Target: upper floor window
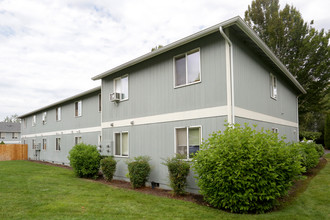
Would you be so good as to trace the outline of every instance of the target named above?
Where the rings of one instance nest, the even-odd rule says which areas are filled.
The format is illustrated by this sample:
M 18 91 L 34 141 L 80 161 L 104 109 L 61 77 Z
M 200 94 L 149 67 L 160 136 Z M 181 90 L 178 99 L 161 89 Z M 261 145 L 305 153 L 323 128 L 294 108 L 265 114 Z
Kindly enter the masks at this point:
M 114 79 L 114 92 L 120 94 L 120 99 L 121 101 L 129 99 L 128 98 L 128 75 L 125 75 L 125 76 Z
M 115 133 L 115 156 L 122 156 L 127 157 L 129 153 L 128 136 L 128 132 L 123 132 L 119 133 Z
M 99 94 L 98 97 L 98 111 L 101 112 L 102 107 L 102 103 L 101 94 Z
M 200 59 L 200 51 L 201 50 L 197 49 L 175 57 L 174 59 L 175 65 L 174 71 L 175 79 L 175 87 L 177 87 L 196 83 L 201 81 Z
M 57 107 L 56 110 L 56 121 L 60 121 L 61 119 L 61 107 Z
M 276 76 L 275 76 L 272 74 L 270 74 L 271 86 L 271 98 L 276 99 L 277 99 L 277 80 Z
M 76 102 L 75 103 L 75 117 L 83 116 L 82 115 L 82 101 L 81 100 Z
M 37 122 L 37 118 L 36 115 L 33 115 L 32 122 L 32 126 L 35 126 Z
M 44 112 L 42 116 L 42 121 L 43 125 L 46 124 L 47 120 L 47 112 Z
M 12 139 L 18 139 L 18 133 L 17 132 L 13 132 L 12 135 Z
M 0 132 L 0 139 L 5 139 L 5 135 L 6 136 L 4 132 Z
M 191 159 L 193 156 L 199 149 L 201 142 L 201 127 L 186 127 L 184 128 L 176 128 L 176 133 L 175 131 L 176 137 L 176 153 L 181 155 L 186 159 Z

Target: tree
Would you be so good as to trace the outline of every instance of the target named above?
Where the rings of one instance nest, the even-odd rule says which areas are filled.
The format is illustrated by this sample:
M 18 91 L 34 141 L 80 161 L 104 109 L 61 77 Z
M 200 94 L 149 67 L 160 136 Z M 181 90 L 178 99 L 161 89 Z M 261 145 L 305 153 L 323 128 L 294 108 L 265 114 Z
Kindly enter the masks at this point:
M 18 114 L 14 113 L 16 114 L 10 116 L 6 116 L 3 121 L 4 122 L 8 122 L 19 123 L 22 121 L 20 120 L 22 119 L 18 118 Z
M 325 31 L 322 29 L 319 31 L 312 27 L 313 21 L 308 25 L 303 19 L 300 13 L 295 7 L 287 5 L 280 11 L 279 0 L 253 0 L 251 5 L 245 13 L 245 20 L 259 36 L 264 41 L 304 88 L 308 93 L 299 97 L 299 120 L 303 126 L 306 124 L 317 124 L 317 121 L 320 121 L 320 117 L 324 117 L 324 113 L 330 109 L 327 103 L 326 95 L 330 93 L 330 88 L 329 84 L 330 78 L 330 57 L 329 53 L 330 49 L 329 44 L 330 31 Z M 302 130 L 316 131 L 322 128 L 315 128 L 301 127 Z
M 159 49 L 163 47 L 163 45 L 158 45 L 154 47 L 151 49 L 151 53 L 152 52 Z

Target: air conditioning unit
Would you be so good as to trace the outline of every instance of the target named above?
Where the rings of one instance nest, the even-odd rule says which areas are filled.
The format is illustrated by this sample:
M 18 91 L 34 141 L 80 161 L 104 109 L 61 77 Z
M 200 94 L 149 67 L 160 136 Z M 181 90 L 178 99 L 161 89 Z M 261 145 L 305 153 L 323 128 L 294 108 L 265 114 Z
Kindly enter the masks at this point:
M 121 93 L 111 93 L 110 96 L 110 101 L 113 102 L 119 102 L 121 97 Z

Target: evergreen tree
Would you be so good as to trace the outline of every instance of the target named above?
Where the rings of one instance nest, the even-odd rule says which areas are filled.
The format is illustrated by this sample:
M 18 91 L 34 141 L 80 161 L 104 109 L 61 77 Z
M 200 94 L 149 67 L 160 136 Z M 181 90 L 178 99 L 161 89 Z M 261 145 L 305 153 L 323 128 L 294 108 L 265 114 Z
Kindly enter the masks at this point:
M 287 5 L 281 10 L 278 0 L 253 0 L 251 5 L 245 13 L 245 20 L 276 55 L 304 88 L 308 93 L 299 97 L 299 119 L 302 125 L 313 123 L 318 123 L 320 115 L 324 117 L 323 113 L 329 110 L 329 106 L 325 98 L 330 91 L 329 80 L 330 82 L 330 57 L 329 53 L 330 49 L 329 44 L 330 31 L 316 30 L 313 26 L 313 21 L 308 24 L 304 21 L 300 13 L 295 7 Z M 322 129 L 320 128 L 317 129 L 302 127 L 303 130 L 310 130 L 314 131 Z M 312 114 L 314 117 L 305 117 Z M 316 120 L 311 122 L 305 120 Z

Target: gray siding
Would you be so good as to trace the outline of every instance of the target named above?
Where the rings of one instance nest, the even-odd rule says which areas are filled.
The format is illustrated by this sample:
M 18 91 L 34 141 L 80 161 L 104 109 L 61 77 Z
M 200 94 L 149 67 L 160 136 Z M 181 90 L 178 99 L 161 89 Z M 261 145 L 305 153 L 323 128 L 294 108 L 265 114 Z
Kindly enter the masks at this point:
M 103 146 L 109 144 L 111 147 L 111 151 L 113 152 L 114 143 L 113 136 L 116 132 L 128 131 L 129 139 L 129 158 L 115 157 L 118 162 L 115 174 L 116 178 L 125 179 L 125 175 L 128 174 L 126 160 L 137 156 L 146 155 L 150 156 L 152 160 L 150 162 L 152 169 L 149 179 L 149 182 L 154 181 L 160 183 L 163 188 L 169 188 L 168 172 L 166 166 L 162 165 L 163 159 L 174 156 L 175 154 L 175 128 L 179 127 L 196 126 L 202 126 L 202 138 L 206 139 L 212 132 L 225 129 L 224 128 L 225 121 L 227 117 L 216 117 L 210 118 L 192 120 L 172 122 L 153 124 L 145 125 L 103 129 Z M 188 179 L 188 188 L 190 191 L 197 192 L 197 187 L 193 175 L 192 171 Z M 107 152 L 103 151 L 102 154 L 107 155 Z
M 2 136 L 3 138 L 4 136 L 4 139 L 0 139 L 0 143 L 1 142 L 3 141 L 5 144 L 9 144 L 20 143 L 21 136 L 20 132 L 14 132 L 17 133 L 17 139 L 14 139 L 13 136 L 13 132 L 0 132 Z
M 103 113 L 103 122 L 138 117 L 190 110 L 218 106 L 226 105 L 225 59 L 224 42 L 219 33 L 216 33 L 193 42 L 134 66 L 118 73 L 102 79 Z M 196 48 L 200 48 L 201 60 L 201 83 L 196 84 L 179 88 L 174 88 L 173 69 L 173 57 Z M 113 78 L 128 74 L 129 80 L 129 100 L 121 102 L 117 105 L 109 101 L 109 94 L 113 92 Z
M 98 91 L 89 94 L 39 112 L 35 114 L 37 117 L 37 124 L 32 127 L 32 122 L 33 114 L 22 119 L 27 121 L 25 126 L 24 120 L 22 123 L 22 142 L 28 144 L 28 157 L 31 159 L 48 161 L 52 162 L 69 164 L 69 160 L 67 159 L 68 153 L 74 145 L 74 137 L 82 137 L 82 142 L 87 144 L 98 145 L 98 136 L 101 135 L 101 131 L 95 132 L 97 131 L 86 132 L 79 129 L 100 127 L 101 123 L 101 112 L 98 111 L 98 95 L 102 91 Z M 75 108 L 75 102 L 81 100 L 82 100 L 82 116 L 76 118 L 74 114 Z M 62 107 L 62 116 L 60 121 L 56 121 L 56 107 Z M 56 151 L 55 138 L 61 138 L 61 151 Z M 32 148 L 32 141 L 34 138 L 36 145 L 41 144 L 41 149 L 39 152 Z M 47 112 L 47 120 L 46 124 L 42 124 L 42 116 L 43 112 Z M 42 140 L 43 138 L 47 139 L 47 150 L 42 149 Z M 62 132 L 66 131 L 66 133 Z
M 233 57 L 234 63 L 234 68 L 235 106 L 256 112 L 283 119 L 294 122 L 297 122 L 297 93 L 291 89 L 286 80 L 277 70 L 268 66 L 255 54 L 251 48 L 249 48 L 233 36 L 230 37 L 233 39 L 234 45 Z M 270 93 L 270 72 L 277 77 L 277 83 L 278 96 L 277 100 L 272 99 Z

